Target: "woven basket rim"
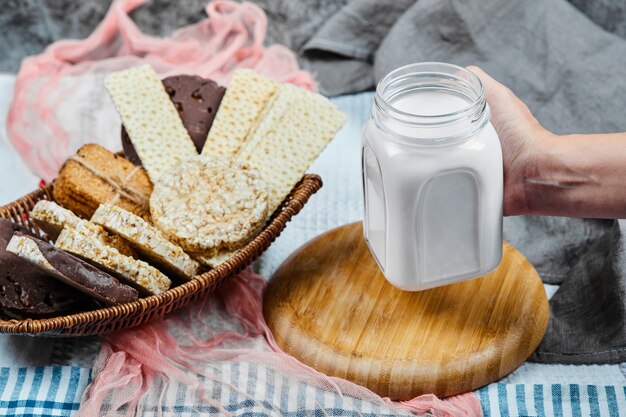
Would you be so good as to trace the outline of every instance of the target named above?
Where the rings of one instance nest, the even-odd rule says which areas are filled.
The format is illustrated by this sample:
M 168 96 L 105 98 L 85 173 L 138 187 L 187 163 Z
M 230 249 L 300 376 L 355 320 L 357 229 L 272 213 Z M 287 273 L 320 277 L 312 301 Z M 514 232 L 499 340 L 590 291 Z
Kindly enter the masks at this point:
M 259 233 L 233 256 L 223 263 L 214 268 L 162 293 L 139 299 L 128 303 L 48 318 L 35 318 L 0 320 L 0 333 L 8 333 L 33 335 L 42 334 L 49 335 L 66 331 L 68 335 L 78 335 L 82 333 L 71 333 L 72 328 L 93 323 L 104 323 L 117 321 L 130 315 L 139 314 L 139 324 L 146 321 L 142 315 L 162 305 L 196 293 L 217 283 L 242 267 L 251 264 L 256 257 L 254 252 L 264 251 L 282 231 L 289 220 L 300 211 L 310 196 L 322 187 L 321 178 L 315 174 L 306 174 L 270 218 Z M 51 184 L 30 193 L 0 208 L 0 217 L 7 218 L 11 213 L 23 218 L 29 214 L 23 210 L 22 204 L 31 200 L 37 201 L 50 196 Z

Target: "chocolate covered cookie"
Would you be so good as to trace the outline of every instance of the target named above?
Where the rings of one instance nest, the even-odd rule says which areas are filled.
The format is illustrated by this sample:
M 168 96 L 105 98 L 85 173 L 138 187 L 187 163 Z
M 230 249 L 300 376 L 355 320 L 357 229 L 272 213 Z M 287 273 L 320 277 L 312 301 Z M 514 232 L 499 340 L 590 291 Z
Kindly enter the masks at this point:
M 136 290 L 119 282 L 117 279 L 82 260 L 39 239 L 16 231 L 8 244 L 6 250 L 64 283 L 84 293 L 97 300 L 109 305 L 114 305 L 134 301 L 139 297 Z
M 226 89 L 213 81 L 196 76 L 184 75 L 178 75 L 165 78 L 161 81 L 175 106 L 182 120 L 184 126 L 188 132 L 199 153 L 202 149 Z M 137 165 L 142 164 L 123 125 L 122 127 L 122 144 L 125 155 L 130 161 Z
M 73 289 L 60 283 L 48 274 L 32 267 L 29 263 L 6 251 L 6 246 L 15 232 L 30 233 L 27 229 L 8 220 L 0 218 L 0 309 L 4 316 L 11 318 L 41 318 L 59 315 L 75 309 L 84 303 L 84 297 Z

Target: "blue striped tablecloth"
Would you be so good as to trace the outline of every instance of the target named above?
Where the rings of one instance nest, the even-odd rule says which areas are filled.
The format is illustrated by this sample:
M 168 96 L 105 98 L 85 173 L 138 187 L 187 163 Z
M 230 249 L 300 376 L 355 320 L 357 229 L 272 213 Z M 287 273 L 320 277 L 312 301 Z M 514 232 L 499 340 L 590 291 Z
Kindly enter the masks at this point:
M 626 415 L 626 386 L 606 385 L 556 384 L 545 385 L 537 384 L 504 384 L 499 383 L 486 386 L 477 391 L 485 417 L 510 416 L 617 417 Z M 64 366 L 51 366 L 34 368 L 12 367 L 0 368 L 0 416 L 71 416 L 79 407 L 81 395 L 91 379 L 91 369 Z M 274 415 L 270 412 L 263 413 L 253 406 L 251 402 L 241 401 L 239 396 L 230 396 L 225 392 L 215 394 L 222 399 L 224 408 L 237 416 L 252 415 Z M 312 401 L 310 407 L 298 411 L 286 412 L 286 415 L 297 416 L 322 415 L 322 410 L 330 415 L 353 415 L 344 413 L 340 403 L 333 407 L 322 401 Z M 203 411 L 192 404 L 186 404 L 183 397 L 167 411 L 182 415 L 195 415 L 200 412 L 217 413 L 217 410 L 207 407 Z M 364 404 L 357 407 L 352 402 L 350 406 L 360 409 L 360 416 L 375 416 L 380 414 Z M 287 404 L 304 398 L 287 398 L 281 398 L 286 410 L 290 408 Z M 274 389 L 273 383 L 266 379 L 265 384 L 271 384 Z
M 626 416 L 626 386 L 606 385 L 556 384 L 547 385 L 533 384 L 507 384 L 497 383 L 481 388 L 478 392 L 485 417 L 532 416 L 579 417 L 587 416 L 596 417 L 613 417 Z
M 6 367 L 0 368 L 0 416 L 72 416 L 79 406 L 81 396 L 90 381 L 91 375 L 91 369 L 66 366 L 51 366 L 47 367 L 28 368 L 20 367 Z

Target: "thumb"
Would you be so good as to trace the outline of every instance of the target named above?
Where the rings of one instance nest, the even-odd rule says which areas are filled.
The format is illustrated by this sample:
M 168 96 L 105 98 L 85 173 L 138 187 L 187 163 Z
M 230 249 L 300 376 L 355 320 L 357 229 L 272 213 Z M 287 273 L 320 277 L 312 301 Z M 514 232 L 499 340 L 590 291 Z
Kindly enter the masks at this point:
M 492 122 L 494 126 L 499 133 L 513 126 L 525 125 L 534 128 L 539 127 L 539 124 L 528 108 L 510 89 L 493 78 L 477 66 L 470 66 L 466 68 L 475 74 L 480 80 L 483 85 L 485 97 L 490 107 L 492 116 Z

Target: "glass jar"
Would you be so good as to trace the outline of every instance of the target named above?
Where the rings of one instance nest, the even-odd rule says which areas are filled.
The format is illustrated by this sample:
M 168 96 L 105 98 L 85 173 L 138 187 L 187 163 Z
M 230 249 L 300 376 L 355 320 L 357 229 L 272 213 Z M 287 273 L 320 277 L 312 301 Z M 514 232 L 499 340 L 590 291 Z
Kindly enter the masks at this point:
M 498 266 L 502 253 L 503 179 L 502 151 L 497 134 L 490 122 L 490 112 L 480 80 L 471 72 L 458 66 L 444 63 L 417 63 L 398 68 L 387 75 L 378 83 L 371 117 L 364 127 L 362 138 L 362 161 L 365 211 L 363 224 L 365 240 L 388 281 L 396 287 L 406 290 L 422 290 L 484 275 Z

